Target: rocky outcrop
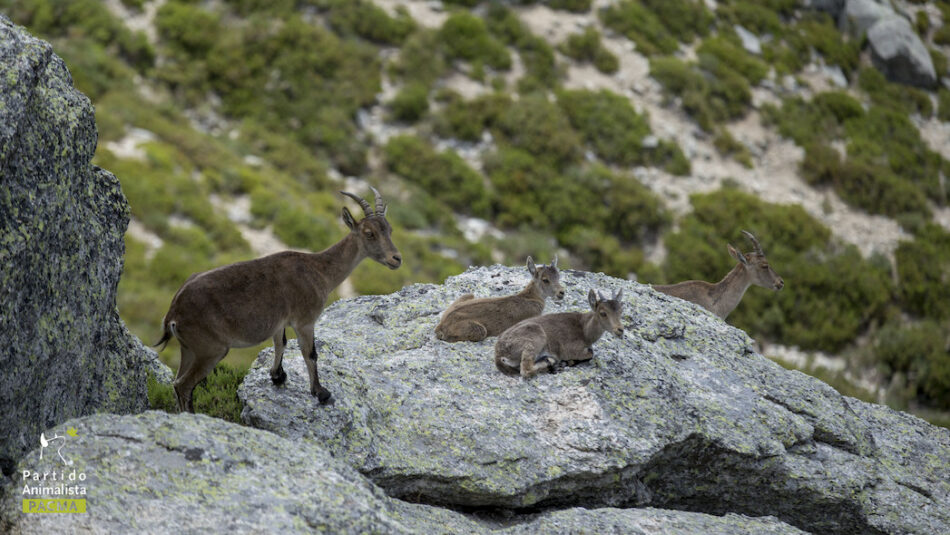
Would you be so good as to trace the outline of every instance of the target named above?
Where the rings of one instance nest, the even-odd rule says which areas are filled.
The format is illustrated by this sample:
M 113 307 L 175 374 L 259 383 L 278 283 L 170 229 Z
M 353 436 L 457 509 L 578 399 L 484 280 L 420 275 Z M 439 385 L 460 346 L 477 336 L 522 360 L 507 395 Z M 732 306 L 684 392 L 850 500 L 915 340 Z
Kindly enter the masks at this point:
M 388 296 L 361 297 L 335 303 L 320 317 L 316 332 L 321 380 L 337 399 L 333 406 L 322 406 L 308 393 L 304 363 L 292 344 L 283 363 L 289 377 L 284 387 L 272 386 L 268 373 L 272 350 L 264 350 L 240 389 L 246 422 L 292 439 L 318 441 L 396 497 L 452 506 L 482 506 L 522 512 L 546 507 L 645 506 L 718 514 L 772 515 L 803 530 L 824 533 L 950 533 L 950 432 L 903 413 L 842 396 L 822 382 L 798 372 L 784 370 L 755 352 L 752 340 L 704 310 L 636 283 L 596 274 L 564 271 L 561 279 L 568 293 L 562 303 L 549 303 L 546 312 L 585 309 L 587 289 L 624 290 L 627 336 L 623 341 L 607 335 L 596 344 L 594 361 L 528 380 L 501 375 L 493 366 L 493 337 L 479 343 L 448 344 L 435 339 L 433 332 L 441 311 L 461 294 L 472 292 L 478 297 L 511 293 L 526 284 L 524 270 L 497 266 L 470 270 L 439 285 L 415 285 Z
M 48 43 L 35 39 L 0 14 L 0 246 L 0 419 L 0 466 L 8 474 L 18 457 L 38 445 L 40 432 L 66 419 L 99 411 L 132 412 L 146 409 L 146 369 L 151 366 L 161 374 L 169 373 L 139 341 L 127 332 L 116 311 L 116 292 L 124 251 L 123 235 L 129 220 L 129 208 L 115 176 L 90 164 L 97 138 L 92 106 L 86 97 L 73 88 L 67 68 Z
M 920 38 L 906 19 L 898 16 L 889 16 L 879 21 L 868 30 L 867 37 L 874 65 L 891 81 L 904 84 L 927 88 L 933 88 L 938 81 L 930 54 Z
M 853 38 L 861 39 L 872 26 L 885 17 L 896 16 L 893 9 L 887 0 L 880 1 L 874 0 L 846 0 L 843 11 L 839 15 L 839 25 L 841 29 L 850 33 Z
M 47 436 L 67 436 L 62 458 L 73 463 L 65 468 L 53 447 L 47 449 L 43 461 L 36 450 L 21 460 L 13 483 L 18 492 L 0 503 L 0 531 L 15 534 L 43 534 L 65 532 L 178 534 L 183 532 L 236 533 L 467 533 L 530 534 L 540 533 L 655 533 L 657 529 L 672 535 L 707 534 L 799 534 L 798 530 L 772 518 L 751 518 L 735 515 L 720 517 L 695 513 L 656 510 L 572 509 L 532 516 L 508 518 L 503 524 L 431 506 L 403 502 L 389 497 L 345 462 L 332 457 L 322 446 L 307 441 L 293 440 L 199 415 L 148 412 L 137 416 L 95 415 L 74 420 L 47 432 Z M 76 489 L 66 499 L 86 499 L 86 514 L 26 514 L 22 513 L 23 488 L 58 487 L 62 484 Z M 26 470 L 39 473 L 66 473 L 66 481 L 35 482 L 21 475 Z
M 840 14 L 839 25 L 844 31 L 848 31 L 854 39 L 863 39 L 866 35 L 875 67 L 883 73 L 889 81 L 926 88 L 933 88 L 938 81 L 932 59 L 926 47 L 907 19 L 896 13 L 890 3 L 885 0 L 847 0 Z

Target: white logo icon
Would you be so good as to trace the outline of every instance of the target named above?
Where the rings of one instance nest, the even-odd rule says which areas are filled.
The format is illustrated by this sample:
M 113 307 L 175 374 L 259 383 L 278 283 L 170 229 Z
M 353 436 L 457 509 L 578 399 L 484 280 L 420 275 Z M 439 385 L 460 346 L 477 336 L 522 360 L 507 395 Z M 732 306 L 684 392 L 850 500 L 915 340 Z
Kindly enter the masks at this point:
M 41 449 L 40 452 L 40 458 L 42 461 L 43 455 L 43 451 L 52 444 L 55 440 L 61 440 L 61 443 L 57 449 L 57 453 L 65 466 L 70 466 L 74 463 L 72 459 L 67 460 L 62 454 L 61 450 L 62 450 L 66 443 L 66 437 L 56 434 L 52 437 L 48 439 L 46 438 L 44 433 L 41 433 L 40 440 Z

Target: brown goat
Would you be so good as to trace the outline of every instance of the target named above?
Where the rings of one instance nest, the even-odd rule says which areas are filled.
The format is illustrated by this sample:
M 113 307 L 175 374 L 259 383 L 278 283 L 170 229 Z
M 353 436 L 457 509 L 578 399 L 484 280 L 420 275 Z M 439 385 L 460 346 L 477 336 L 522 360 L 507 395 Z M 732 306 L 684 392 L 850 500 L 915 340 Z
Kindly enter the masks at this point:
M 273 383 L 279 385 L 287 379 L 282 366 L 282 357 L 286 342 L 285 328 L 290 325 L 295 331 L 308 369 L 311 393 L 322 403 L 328 402 L 332 394 L 320 384 L 317 368 L 317 356 L 314 343 L 314 323 L 321 313 L 331 292 L 367 257 L 396 270 L 401 264 L 401 256 L 391 240 L 392 229 L 385 217 L 386 207 L 380 194 L 371 187 L 376 197 L 375 210 L 363 199 L 348 192 L 340 192 L 358 201 L 364 211 L 365 218 L 358 223 L 345 206 L 342 211 L 342 217 L 350 232 L 336 244 L 319 253 L 281 252 L 253 260 L 236 263 L 192 275 L 177 292 L 163 321 L 163 336 L 156 346 L 167 342 L 173 336 L 180 341 L 181 360 L 174 386 L 180 411 L 194 412 L 191 395 L 196 384 L 207 376 L 232 347 L 249 347 L 271 338 L 275 348 L 274 361 L 270 373 Z
M 559 274 L 556 255 L 550 266 L 536 267 L 530 255 L 525 263 L 532 278 L 528 285 L 518 294 L 502 297 L 485 298 L 475 299 L 473 294 L 463 295 L 448 307 L 435 330 L 437 338 L 447 342 L 470 341 L 479 342 L 489 336 L 496 336 L 521 320 L 542 314 L 546 298 L 555 296 L 559 299 L 563 298 L 564 290 L 559 281 Z
M 784 287 L 784 280 L 773 271 L 759 242 L 750 232 L 742 230 L 743 234 L 752 242 L 755 251 L 744 255 L 727 243 L 728 253 L 739 262 L 720 282 L 714 284 L 704 281 L 692 280 L 670 285 L 653 285 L 654 290 L 695 303 L 709 310 L 724 320 L 736 307 L 749 287 L 753 284 L 778 291 Z
M 519 374 L 526 379 L 546 369 L 553 371 L 558 362 L 576 363 L 590 360 L 594 356 L 592 346 L 604 332 L 609 331 L 619 338 L 623 338 L 624 329 L 620 321 L 622 310 L 622 288 L 611 299 L 592 289 L 587 296 L 592 310 L 586 313 L 576 312 L 550 314 L 526 319 L 502 333 L 495 345 L 495 363 L 499 370 L 509 375 Z

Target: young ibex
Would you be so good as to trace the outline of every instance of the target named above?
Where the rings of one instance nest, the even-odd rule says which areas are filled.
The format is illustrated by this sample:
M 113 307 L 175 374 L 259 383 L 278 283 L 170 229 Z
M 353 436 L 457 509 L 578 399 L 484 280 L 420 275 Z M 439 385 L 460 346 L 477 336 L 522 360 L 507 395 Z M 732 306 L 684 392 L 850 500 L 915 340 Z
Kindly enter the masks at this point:
M 357 201 L 363 209 L 365 217 L 358 223 L 345 206 L 342 211 L 342 217 L 350 232 L 336 244 L 319 253 L 281 252 L 257 259 L 233 264 L 191 275 L 175 295 L 163 322 L 163 336 L 156 346 L 167 342 L 173 336 L 179 340 L 181 347 L 181 360 L 174 386 L 180 411 L 193 412 L 192 392 L 196 384 L 207 376 L 232 347 L 249 347 L 270 338 L 274 341 L 275 352 L 270 374 L 274 384 L 282 384 L 287 378 L 282 366 L 282 356 L 286 343 L 285 329 L 288 325 L 295 329 L 309 374 L 310 392 L 325 404 L 332 395 L 320 384 L 317 368 L 317 356 L 314 344 L 314 323 L 322 311 L 330 293 L 367 257 L 396 270 L 401 264 L 401 256 L 391 240 L 392 228 L 385 217 L 386 207 L 380 194 L 372 187 L 375 196 L 375 210 L 366 200 L 347 192 L 340 192 Z
M 593 359 L 592 344 L 596 342 L 605 331 L 610 331 L 619 338 L 623 338 L 624 329 L 620 321 L 622 309 L 622 289 L 610 299 L 592 288 L 587 296 L 592 310 L 586 313 L 576 312 L 550 314 L 526 319 L 502 333 L 495 345 L 495 363 L 499 370 L 510 375 L 520 374 L 527 378 L 547 369 L 553 370 L 558 361 L 574 363 Z
M 440 322 L 435 330 L 436 337 L 447 342 L 470 341 L 478 342 L 489 336 L 496 336 L 520 321 L 541 314 L 544 308 L 546 298 L 555 296 L 559 299 L 563 298 L 564 290 L 559 281 L 559 274 L 556 255 L 550 266 L 543 265 L 538 269 L 530 255 L 525 263 L 532 278 L 528 285 L 518 294 L 502 297 L 475 299 L 472 294 L 465 294 L 455 301 L 446 309 Z
M 740 253 L 732 246 L 727 244 L 728 253 L 739 262 L 721 281 L 715 284 L 703 281 L 692 280 L 670 285 L 653 285 L 654 290 L 695 303 L 709 310 L 724 320 L 736 307 L 749 287 L 753 284 L 778 291 L 784 287 L 784 280 L 773 271 L 759 242 L 749 231 L 741 231 L 752 242 L 755 251 L 745 254 Z

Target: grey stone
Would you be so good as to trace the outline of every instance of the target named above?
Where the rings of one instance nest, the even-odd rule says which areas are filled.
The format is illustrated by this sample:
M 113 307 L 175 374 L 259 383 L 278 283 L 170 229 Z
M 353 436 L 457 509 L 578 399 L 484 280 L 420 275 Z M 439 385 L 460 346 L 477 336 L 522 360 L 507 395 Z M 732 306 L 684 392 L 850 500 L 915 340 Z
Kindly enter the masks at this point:
M 803 533 L 773 518 L 751 518 L 738 515 L 719 517 L 699 513 L 656 510 L 572 509 L 543 514 L 508 518 L 505 529 L 496 521 L 482 521 L 445 509 L 395 500 L 317 443 L 286 438 L 200 415 L 147 412 L 136 416 L 96 415 L 75 419 L 45 434 L 66 437 L 61 453 L 72 465 L 64 467 L 54 448 L 47 448 L 43 460 L 35 450 L 21 460 L 12 485 L 16 490 L 0 502 L 0 531 L 17 535 L 79 532 L 176 534 L 183 533 L 419 533 L 503 534 L 596 532 L 655 533 L 656 528 L 671 534 L 794 534 Z M 76 474 L 76 481 L 62 481 L 77 493 L 62 497 L 86 499 L 86 514 L 22 514 L 23 488 L 34 486 L 59 487 L 61 481 L 34 482 L 21 476 L 24 472 Z M 75 430 L 75 438 L 66 434 L 69 427 Z
M 743 47 L 747 52 L 758 55 L 761 55 L 762 52 L 760 39 L 753 33 L 739 25 L 734 25 L 734 29 L 741 41 Z
M 162 369 L 154 354 L 127 332 L 116 311 L 116 288 L 122 268 L 124 249 L 123 235 L 129 220 L 129 207 L 114 175 L 90 164 L 98 140 L 90 101 L 73 87 L 67 68 L 48 43 L 38 40 L 0 14 L 0 246 L 0 366 L 0 466 L 8 474 L 18 457 L 34 446 L 42 430 L 70 418 L 99 411 L 132 412 L 147 409 L 146 368 Z
M 649 149 L 656 149 L 659 145 L 659 140 L 656 136 L 652 134 L 644 137 L 641 143 L 642 148 Z
M 440 285 L 413 285 L 389 296 L 366 296 L 340 301 L 327 308 L 316 326 L 321 380 L 337 399 L 333 406 L 322 406 L 309 394 L 299 349 L 290 348 L 283 362 L 289 378 L 282 388 L 270 384 L 271 348 L 262 352 L 239 389 L 245 423 L 292 438 L 318 441 L 396 497 L 459 506 L 485 506 L 519 510 L 530 507 L 598 506 L 645 506 L 710 513 L 776 517 L 801 529 L 823 533 L 950 533 L 950 432 L 909 415 L 842 396 L 818 379 L 784 369 L 755 352 L 753 340 L 699 307 L 653 291 L 647 286 L 598 274 L 564 270 L 561 279 L 568 293 L 562 302 L 549 302 L 545 311 L 585 310 L 587 289 L 624 290 L 626 339 L 605 336 L 595 344 L 593 361 L 529 380 L 501 375 L 493 364 L 493 337 L 478 343 L 446 344 L 432 335 L 441 311 L 458 296 L 471 292 L 477 297 L 513 293 L 528 281 L 522 268 L 495 267 L 472 269 Z
M 937 77 L 929 51 L 906 19 L 895 15 L 881 19 L 868 30 L 867 36 L 873 63 L 890 81 L 925 88 L 934 88 L 937 83 Z
M 821 69 L 827 79 L 829 79 L 836 87 L 845 88 L 848 86 L 848 81 L 840 66 L 834 65 L 825 65 L 821 67 Z
M 853 38 L 861 39 L 868 30 L 881 19 L 887 16 L 894 16 L 894 11 L 888 2 L 880 2 L 873 0 L 846 0 L 844 11 L 840 15 L 839 25 L 842 30 L 850 33 Z

